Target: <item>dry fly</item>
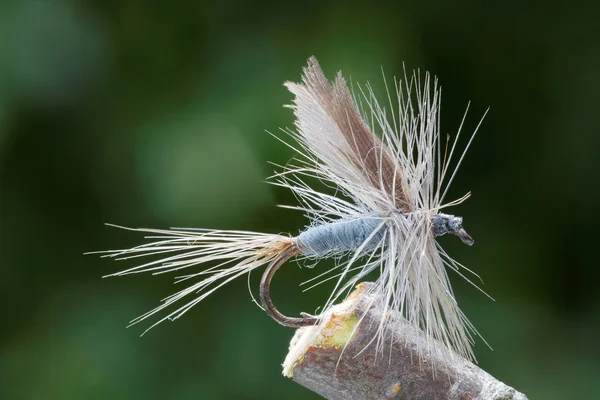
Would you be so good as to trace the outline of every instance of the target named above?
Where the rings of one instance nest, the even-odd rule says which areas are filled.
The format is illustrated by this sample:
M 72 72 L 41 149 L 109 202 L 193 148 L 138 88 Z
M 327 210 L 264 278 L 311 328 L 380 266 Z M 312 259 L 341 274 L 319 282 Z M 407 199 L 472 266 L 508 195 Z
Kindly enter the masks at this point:
M 469 195 L 444 204 L 448 189 L 477 130 L 473 134 L 453 169 L 449 169 L 464 120 L 451 144 L 440 135 L 440 109 L 441 91 L 436 79 L 417 71 L 401 80 L 394 79 L 393 90 L 387 89 L 388 110 L 377 102 L 371 85 L 360 88 L 354 97 L 340 71 L 332 83 L 327 80 L 316 59 L 312 57 L 304 68 L 301 83 L 284 83 L 295 97 L 290 107 L 296 116 L 295 130 L 282 130 L 296 141 L 297 163 L 285 166 L 272 178 L 272 183 L 290 189 L 301 203 L 291 208 L 303 211 L 311 224 L 296 237 L 241 231 L 198 229 L 131 229 L 149 234 L 150 242 L 129 249 L 105 251 L 104 256 L 119 259 L 153 257 L 150 261 L 108 276 L 117 276 L 145 272 L 160 274 L 183 270 L 185 274 L 176 278 L 178 282 L 193 282 L 190 286 L 164 299 L 159 306 L 133 320 L 134 325 L 173 305 L 171 311 L 148 329 L 167 319 L 175 320 L 223 285 L 260 267 L 266 266 L 260 285 L 260 298 L 265 311 L 277 322 L 290 328 L 318 324 L 319 316 L 304 314 L 297 318 L 284 316 L 276 309 L 269 296 L 270 281 L 279 267 L 292 258 L 320 259 L 333 256 L 336 266 L 317 277 L 323 281 L 336 278 L 335 287 L 322 309 L 322 314 L 372 271 L 380 271 L 372 290 L 378 306 L 387 311 L 398 311 L 414 327 L 419 329 L 451 351 L 473 360 L 472 344 L 477 332 L 458 306 L 449 281 L 448 269 L 467 279 L 461 271 L 470 271 L 449 256 L 435 240 L 439 235 L 454 234 L 469 246 L 474 242 L 462 226 L 463 218 L 441 212 L 446 208 L 462 203 Z M 337 189 L 334 195 L 315 190 L 305 181 L 315 178 Z M 383 336 L 387 322 L 382 320 L 378 332 Z M 204 263 L 210 266 L 198 271 L 191 270 Z

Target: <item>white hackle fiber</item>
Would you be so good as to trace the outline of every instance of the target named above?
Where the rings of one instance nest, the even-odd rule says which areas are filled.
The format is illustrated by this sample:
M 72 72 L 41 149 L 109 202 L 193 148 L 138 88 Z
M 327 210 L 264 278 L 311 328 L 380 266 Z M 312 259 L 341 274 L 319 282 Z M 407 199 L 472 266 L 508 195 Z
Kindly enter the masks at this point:
M 394 91 L 386 93 L 390 106 L 387 110 L 377 102 L 370 84 L 358 90 L 360 94 L 354 101 L 340 72 L 333 83 L 328 83 L 315 59 L 311 57 L 304 71 L 302 83 L 285 83 L 295 97 L 292 107 L 296 116 L 296 132 L 286 130 L 300 145 L 301 158 L 297 166 L 287 166 L 278 176 L 278 184 L 293 190 L 302 205 L 294 208 L 305 211 L 313 226 L 338 220 L 351 220 L 376 215 L 382 218 L 383 238 L 379 246 L 364 257 L 364 248 L 370 237 L 346 261 L 338 260 L 336 266 L 318 277 L 322 281 L 337 278 L 335 289 L 324 307 L 324 312 L 374 270 L 380 271 L 373 291 L 381 303 L 373 306 L 401 312 L 411 325 L 424 331 L 428 336 L 468 359 L 474 360 L 472 349 L 473 336 L 478 334 L 458 306 L 450 284 L 446 267 L 460 273 L 464 267 L 449 257 L 436 241 L 431 228 L 431 218 L 445 208 L 460 203 L 469 196 L 444 204 L 444 196 L 464 156 L 465 149 L 449 178 L 449 166 L 453 158 L 460 128 L 449 153 L 442 151 L 440 129 L 440 108 L 441 92 L 436 81 L 427 74 L 422 78 L 418 71 L 403 81 L 394 81 Z M 315 192 L 304 182 L 303 177 L 314 177 L 337 189 L 345 198 Z M 381 321 L 380 334 L 373 341 L 379 345 L 385 336 L 386 321 Z M 359 256 L 367 261 L 358 263 Z
M 282 251 L 293 245 L 291 238 L 279 235 L 240 231 L 225 231 L 201 229 L 177 228 L 169 230 L 147 229 L 134 229 L 111 225 L 119 228 L 151 234 L 145 237 L 152 242 L 128 249 L 95 252 L 107 257 L 123 260 L 151 256 L 157 259 L 138 266 L 106 276 L 119 276 L 145 272 L 149 272 L 154 275 L 173 272 L 207 263 L 218 263 L 195 273 L 191 273 L 176 277 L 176 284 L 194 278 L 204 278 L 192 285 L 162 300 L 162 304 L 154 309 L 132 320 L 132 325 L 142 321 L 190 295 L 195 295 L 195 297 L 150 326 L 144 333 L 165 320 L 175 320 L 216 290 L 236 278 L 249 274 L 252 270 L 268 264 L 279 256 Z
M 298 152 L 297 163 L 288 165 L 275 175 L 272 183 L 292 190 L 301 205 L 289 207 L 303 211 L 310 220 L 310 229 L 342 220 L 355 220 L 376 217 L 381 221 L 374 231 L 344 257 L 335 253 L 336 265 L 312 280 L 315 286 L 331 279 L 337 279 L 334 290 L 322 309 L 323 314 L 372 271 L 378 271 L 379 275 L 372 289 L 381 309 L 401 312 L 411 325 L 425 332 L 430 339 L 444 344 L 449 357 L 456 353 L 474 361 L 472 342 L 477 333 L 458 306 L 450 284 L 447 269 L 453 270 L 463 277 L 461 270 L 470 271 L 454 260 L 439 246 L 432 231 L 432 217 L 445 208 L 461 203 L 469 196 L 447 203 L 442 202 L 467 149 L 450 170 L 462 124 L 450 149 L 441 147 L 440 120 L 441 90 L 428 73 L 421 77 L 419 72 L 393 83 L 393 90 L 387 92 L 388 109 L 376 102 L 371 86 L 358 87 L 358 95 L 353 98 L 340 72 L 333 83 L 327 81 L 316 60 L 310 58 L 301 83 L 285 83 L 295 97 L 291 106 L 296 117 L 296 131 L 283 130 L 296 140 L 299 146 L 288 145 Z M 179 277 L 178 282 L 198 277 L 204 279 L 163 300 L 161 306 L 131 321 L 137 323 L 191 295 L 192 299 L 153 325 L 168 319 L 176 319 L 214 291 L 232 280 L 272 261 L 284 250 L 296 244 L 296 238 L 250 232 L 185 229 L 164 230 L 136 229 L 152 235 L 150 243 L 129 249 L 103 252 L 105 256 L 120 259 L 154 256 L 155 260 L 109 276 L 146 272 L 156 274 L 165 273 L 209 263 L 209 268 Z M 317 191 L 306 183 L 307 178 L 316 178 L 336 189 L 335 195 Z M 382 320 L 373 344 L 380 345 L 386 336 L 386 321 Z M 299 254 L 310 259 L 312 254 Z M 470 145 L 474 132 L 466 147 Z

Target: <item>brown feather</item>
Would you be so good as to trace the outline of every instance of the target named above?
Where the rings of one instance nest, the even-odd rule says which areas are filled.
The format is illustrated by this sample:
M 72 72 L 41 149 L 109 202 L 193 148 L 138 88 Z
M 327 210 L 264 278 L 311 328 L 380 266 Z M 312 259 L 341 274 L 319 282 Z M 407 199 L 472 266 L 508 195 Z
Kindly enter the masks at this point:
M 401 172 L 398 165 L 390 154 L 389 150 L 381 140 L 372 131 L 363 120 L 353 101 L 345 80 L 339 72 L 334 83 L 330 84 L 315 58 L 311 57 L 308 61 L 308 65 L 304 70 L 304 75 L 303 79 L 305 84 L 317 98 L 318 102 L 336 123 L 354 154 L 348 154 L 349 161 L 354 163 L 356 167 L 363 171 L 371 184 L 375 187 L 390 195 L 394 194 L 396 208 L 403 212 L 410 212 L 410 203 L 403 189 Z

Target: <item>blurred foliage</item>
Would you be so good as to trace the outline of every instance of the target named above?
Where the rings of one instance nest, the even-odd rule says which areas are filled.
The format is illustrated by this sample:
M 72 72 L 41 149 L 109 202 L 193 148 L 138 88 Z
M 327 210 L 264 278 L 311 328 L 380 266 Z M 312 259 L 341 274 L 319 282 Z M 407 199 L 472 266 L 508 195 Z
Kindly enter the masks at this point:
M 139 339 L 144 325 L 125 329 L 126 322 L 150 308 L 175 289 L 168 276 L 101 280 L 100 276 L 128 266 L 81 255 L 86 251 L 130 246 L 140 242 L 141 236 L 102 226 L 104 222 L 147 227 L 190 226 L 296 233 L 306 224 L 302 216 L 274 205 L 295 203 L 292 195 L 262 182 L 276 169 L 266 161 L 284 165 L 294 154 L 264 131 L 293 125 L 292 113 L 281 106 L 292 99 L 281 83 L 298 78 L 308 56 L 315 54 L 330 77 L 340 68 L 356 82 L 380 82 L 381 67 L 389 74 L 402 74 L 402 64 L 437 74 L 444 88 L 442 131 L 455 133 L 467 104 L 471 100 L 466 130 L 472 130 L 487 107 L 491 108 L 451 190 L 451 198 L 472 190 L 472 199 L 456 208 L 477 244 L 469 249 L 454 238 L 441 238 L 449 253 L 478 273 L 495 303 L 455 276 L 454 283 L 462 307 L 495 351 L 479 341 L 475 349 L 482 368 L 536 399 L 595 398 L 600 391 L 599 270 L 594 254 L 600 221 L 595 209 L 600 200 L 597 162 L 600 146 L 596 118 L 600 89 L 599 11 L 596 2 L 438 1 L 372 3 L 320 2 L 290 3 L 169 1 L 3 1 L 0 5 L 0 298 L 3 320 L 0 329 L 0 399 L 302 399 L 318 397 L 279 375 L 292 331 L 278 326 L 252 303 L 245 279 L 231 284 L 173 323 L 165 323 Z M 327 284 L 303 294 L 297 284 L 328 267 L 325 261 L 313 271 L 291 267 L 281 271 L 272 291 L 278 305 L 289 314 L 315 309 L 327 298 Z M 249 282 L 256 292 L 258 275 Z

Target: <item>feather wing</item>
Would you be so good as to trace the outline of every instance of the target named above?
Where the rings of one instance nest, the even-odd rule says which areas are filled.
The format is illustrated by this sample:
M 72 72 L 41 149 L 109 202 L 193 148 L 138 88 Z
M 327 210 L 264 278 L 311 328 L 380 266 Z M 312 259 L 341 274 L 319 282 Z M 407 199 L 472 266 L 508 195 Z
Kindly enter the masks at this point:
M 292 178 L 287 186 L 295 192 L 313 220 L 320 221 L 323 215 L 334 215 L 345 220 L 367 214 L 372 210 L 384 211 L 396 208 L 401 213 L 382 213 L 382 239 L 376 249 L 365 255 L 363 248 L 370 238 L 347 259 L 337 261 L 336 266 L 311 280 L 311 287 L 335 279 L 335 287 L 323 309 L 328 309 L 374 271 L 380 271 L 373 290 L 381 303 L 373 306 L 400 312 L 412 326 L 425 332 L 430 338 L 445 345 L 441 350 L 450 349 L 470 360 L 475 358 L 471 348 L 473 337 L 480 336 L 457 305 L 446 270 L 452 270 L 464 277 L 460 271 L 463 267 L 447 255 L 437 243 L 431 228 L 431 216 L 441 208 L 455 204 L 440 204 L 444 193 L 440 189 L 455 143 L 448 158 L 443 159 L 440 150 L 439 122 L 440 92 L 436 82 L 427 73 L 423 79 L 417 72 L 408 80 L 405 73 L 404 87 L 397 85 L 398 117 L 391 126 L 386 119 L 385 110 L 378 104 L 370 87 L 365 98 L 384 139 L 377 136 L 361 116 L 341 73 L 332 84 L 327 80 L 315 58 L 310 58 L 303 74 L 301 83 L 285 83 L 295 97 L 293 107 L 296 117 L 297 132 L 294 136 L 310 159 L 317 164 L 309 172 L 321 176 L 346 190 L 358 202 L 355 207 L 305 187 L 297 176 L 305 171 L 298 169 L 287 170 L 301 183 L 296 185 Z M 385 338 L 386 321 L 382 321 L 379 334 L 374 340 L 379 346 Z M 444 355 L 452 356 L 451 350 Z
M 366 205 L 372 203 L 374 198 L 379 200 L 372 206 L 379 210 L 387 210 L 391 206 L 405 213 L 411 211 L 411 203 L 406 191 L 400 166 L 390 150 L 363 120 L 356 106 L 343 76 L 339 72 L 333 84 L 328 81 L 315 58 L 311 57 L 303 71 L 302 83 L 286 82 L 286 86 L 295 96 L 292 107 L 296 117 L 297 132 L 294 136 L 306 152 L 316 156 L 315 161 L 325 166 L 329 172 L 336 175 L 348 183 L 350 194 Z M 352 190 L 356 187 L 372 188 L 378 195 L 360 190 Z

